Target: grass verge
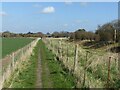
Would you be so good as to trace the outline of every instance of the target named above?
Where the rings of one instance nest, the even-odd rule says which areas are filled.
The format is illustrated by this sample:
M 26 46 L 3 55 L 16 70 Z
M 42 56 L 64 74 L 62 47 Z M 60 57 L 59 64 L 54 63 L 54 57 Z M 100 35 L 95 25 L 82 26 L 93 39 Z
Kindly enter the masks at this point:
M 36 72 L 37 66 L 38 54 L 39 42 L 36 47 L 34 49 L 32 54 L 28 60 L 25 60 L 22 62 L 21 63 L 18 68 L 19 69 L 16 69 L 14 73 L 13 73 L 9 79 L 10 80 L 5 81 L 4 86 L 4 88 L 9 88 L 7 87 L 16 88 L 35 88 L 36 82 Z
M 62 67 L 62 63 L 56 60 L 55 59 L 55 55 L 51 52 L 53 51 L 48 50 L 45 46 L 45 45 L 41 40 L 40 48 L 41 46 L 40 50 L 41 48 L 40 52 L 41 50 L 42 67 L 42 80 L 43 88 L 49 88 L 47 87 L 52 88 L 74 88 L 75 86 L 75 82 L 74 84 L 75 78 L 64 69 L 64 67 Z

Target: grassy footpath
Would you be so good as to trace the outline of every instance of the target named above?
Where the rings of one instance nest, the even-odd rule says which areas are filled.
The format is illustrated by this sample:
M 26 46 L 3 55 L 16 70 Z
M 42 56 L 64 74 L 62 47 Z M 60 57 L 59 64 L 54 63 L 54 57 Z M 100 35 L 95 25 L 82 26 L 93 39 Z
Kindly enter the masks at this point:
M 30 58 L 31 59 L 25 60 L 25 61 L 21 63 L 19 70 L 19 72 L 17 75 L 16 72 L 18 72 L 18 69 L 12 74 L 9 80 L 5 82 L 4 87 L 6 88 L 10 87 L 10 84 L 11 86 L 11 88 L 36 88 L 37 73 L 37 69 L 38 55 L 39 55 L 38 53 L 42 54 L 41 55 L 42 73 L 42 87 L 40 88 L 73 88 L 75 85 L 74 80 L 75 80 L 73 76 L 72 75 L 67 73 L 63 67 L 61 66 L 60 62 L 55 60 L 54 57 L 55 57 L 53 53 L 46 48 L 44 43 L 40 40 L 35 48 L 34 47 L 33 53 Z M 11 85 L 11 82 L 13 84 Z
M 40 47 L 42 62 L 42 80 L 43 88 L 48 88 L 46 87 L 55 88 L 74 88 L 75 86 L 74 80 L 75 80 L 73 76 L 71 74 L 67 74 L 69 73 L 65 71 L 65 68 L 63 68 L 61 63 L 58 61 L 56 61 L 54 57 L 55 57 L 53 53 L 44 46 L 46 45 L 42 42 L 39 43 L 41 43 L 40 45 L 41 49 Z

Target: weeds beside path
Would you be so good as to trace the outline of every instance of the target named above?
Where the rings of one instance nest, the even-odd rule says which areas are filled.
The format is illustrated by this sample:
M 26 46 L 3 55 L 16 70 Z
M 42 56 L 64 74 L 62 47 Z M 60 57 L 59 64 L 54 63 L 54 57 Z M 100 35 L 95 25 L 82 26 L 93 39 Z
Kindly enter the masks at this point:
M 62 63 L 56 60 L 55 59 L 55 55 L 51 52 L 53 51 L 48 50 L 48 49 L 42 41 L 40 43 L 41 61 L 42 59 L 42 80 L 43 88 L 74 88 L 75 86 L 75 79 L 72 75 L 68 73 L 62 65 Z

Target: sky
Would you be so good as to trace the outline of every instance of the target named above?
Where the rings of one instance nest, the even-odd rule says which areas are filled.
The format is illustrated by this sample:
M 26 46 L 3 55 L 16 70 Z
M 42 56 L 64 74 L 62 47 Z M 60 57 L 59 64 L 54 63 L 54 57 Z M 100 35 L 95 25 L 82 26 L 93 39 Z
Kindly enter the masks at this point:
M 2 11 L 0 8 L 0 19 L 2 19 L 2 21 L 0 25 L 2 28 L 0 31 L 8 31 L 16 33 L 38 32 L 42 32 L 45 33 L 49 32 L 51 33 L 55 31 L 67 31 L 71 32 L 75 31 L 80 28 L 83 28 L 87 30 L 88 31 L 92 31 L 94 32 L 97 28 L 98 25 L 102 25 L 108 22 L 110 22 L 118 18 L 118 3 L 116 2 L 2 2 L 0 5 L 2 5 Z

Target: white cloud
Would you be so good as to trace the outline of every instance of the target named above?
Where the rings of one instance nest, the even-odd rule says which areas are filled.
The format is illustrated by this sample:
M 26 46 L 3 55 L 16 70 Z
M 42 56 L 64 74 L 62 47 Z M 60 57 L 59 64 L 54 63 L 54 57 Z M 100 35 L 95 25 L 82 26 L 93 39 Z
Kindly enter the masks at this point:
M 0 16 L 6 16 L 7 15 L 6 12 L 1 11 L 0 14 Z
M 83 6 L 87 6 L 89 4 L 86 2 L 80 2 L 80 5 Z
M 42 11 L 41 13 L 47 14 L 50 13 L 54 13 L 55 12 L 55 8 L 51 6 L 47 7 L 45 7 Z

